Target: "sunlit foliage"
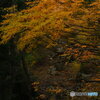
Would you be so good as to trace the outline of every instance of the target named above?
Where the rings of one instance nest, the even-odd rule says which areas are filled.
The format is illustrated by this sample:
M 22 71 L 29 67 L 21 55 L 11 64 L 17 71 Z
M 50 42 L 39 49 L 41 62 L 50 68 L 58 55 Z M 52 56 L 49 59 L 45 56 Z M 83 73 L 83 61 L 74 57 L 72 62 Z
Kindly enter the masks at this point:
M 56 45 L 56 40 L 58 40 L 60 38 L 65 37 L 68 43 L 69 42 L 74 42 L 76 41 L 84 43 L 90 43 L 90 42 L 98 44 L 99 36 L 99 13 L 99 8 L 100 4 L 97 2 L 90 4 L 85 7 L 84 2 L 83 0 L 77 0 L 73 2 L 67 1 L 63 3 L 60 3 L 63 1 L 59 0 L 57 1 L 55 0 L 44 0 L 40 1 L 36 6 L 34 2 L 27 3 L 30 7 L 26 9 L 19 12 L 8 14 L 3 17 L 7 18 L 0 24 L 2 25 L 1 30 L 2 32 L 1 43 L 7 43 L 9 40 L 14 39 L 15 39 L 15 43 L 17 44 L 18 49 L 22 50 L 27 47 L 32 48 L 36 47 L 38 45 L 43 45 L 46 47 L 54 45 Z M 31 8 L 31 4 L 33 5 L 34 4 L 33 8 L 32 6 Z

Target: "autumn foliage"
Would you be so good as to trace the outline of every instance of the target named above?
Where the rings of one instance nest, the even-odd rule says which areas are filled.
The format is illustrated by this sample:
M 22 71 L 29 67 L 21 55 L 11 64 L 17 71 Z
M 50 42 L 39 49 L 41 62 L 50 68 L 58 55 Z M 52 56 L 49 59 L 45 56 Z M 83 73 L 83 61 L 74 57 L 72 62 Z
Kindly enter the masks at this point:
M 89 91 L 92 89 L 96 88 L 95 91 L 99 90 L 99 86 L 94 84 L 86 83 L 93 79 L 97 81 L 99 80 L 100 76 L 99 70 L 100 66 L 100 8 L 100 4 L 99 0 L 14 0 L 16 1 L 13 5 L 9 1 L 10 5 L 6 7 L 4 6 L 0 7 L 0 11 L 2 14 L 0 17 L 0 56 L 2 57 L 0 61 L 1 66 L 0 73 L 0 82 L 2 76 L 4 80 L 4 75 L 6 80 L 1 83 L 4 84 L 5 82 L 7 87 L 8 85 L 7 92 L 5 88 L 5 94 L 9 95 L 9 99 L 8 96 L 5 96 L 9 100 L 16 100 L 57 100 L 59 99 L 57 97 L 61 98 L 59 100 L 66 100 L 66 98 L 70 100 L 70 97 L 67 95 L 66 97 L 67 91 L 69 95 L 69 92 L 74 89 L 78 91 Z M 7 75 L 1 71 L 3 69 L 10 70 Z M 85 96 L 83 100 L 91 100 L 86 98 Z M 7 82 L 9 82 L 10 86 L 9 87 Z M 19 89 L 17 94 L 16 89 Z M 8 49 L 4 49 L 5 46 Z M 12 78 L 15 81 L 11 81 Z M 9 0 L 5 3 L 7 4 Z M 3 59 L 5 60 L 3 63 Z M 80 99 L 75 98 L 78 100 Z M 64 98 L 65 95 L 65 99 Z
M 2 33 L 1 34 L 1 43 L 7 43 L 9 40 L 14 39 L 14 43 L 16 44 L 18 49 L 22 50 L 28 48 L 30 48 L 30 50 L 38 45 L 42 45 L 48 48 L 54 46 L 58 44 L 57 41 L 59 41 L 59 39 L 64 37 L 66 40 L 67 44 L 75 42 L 77 43 L 78 42 L 87 44 L 92 43 L 97 45 L 99 41 L 99 16 L 100 12 L 99 11 L 99 5 L 98 1 L 94 2 L 90 4 L 85 4 L 83 0 L 67 1 L 66 2 L 63 0 L 40 0 L 33 2 L 27 2 L 26 4 L 30 6 L 19 12 L 11 13 L 7 14 L 3 17 L 6 19 L 2 22 L 1 23 L 2 27 L 0 28 Z

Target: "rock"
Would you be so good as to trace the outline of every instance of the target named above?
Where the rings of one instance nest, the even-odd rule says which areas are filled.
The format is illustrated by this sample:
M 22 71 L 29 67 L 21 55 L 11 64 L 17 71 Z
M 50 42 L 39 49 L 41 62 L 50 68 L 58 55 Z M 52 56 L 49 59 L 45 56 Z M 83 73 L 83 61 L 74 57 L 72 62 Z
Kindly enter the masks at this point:
M 48 73 L 51 75 L 55 75 L 56 73 L 56 68 L 54 66 L 50 66 L 49 70 L 48 68 Z

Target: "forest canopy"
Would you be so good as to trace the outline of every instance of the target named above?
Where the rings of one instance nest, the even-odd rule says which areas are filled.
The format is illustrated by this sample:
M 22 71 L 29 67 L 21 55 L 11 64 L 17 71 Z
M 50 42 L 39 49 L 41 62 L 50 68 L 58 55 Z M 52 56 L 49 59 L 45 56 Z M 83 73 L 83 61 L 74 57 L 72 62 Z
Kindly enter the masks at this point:
M 89 4 L 85 4 L 84 0 L 75 0 L 72 2 L 69 0 L 64 1 L 60 0 L 37 0 L 33 2 L 26 2 L 26 5 L 28 5 L 27 9 L 21 10 L 20 12 L 16 11 L 14 12 L 16 13 L 9 13 L 5 15 L 4 16 L 5 19 L 1 24 L 2 27 L 0 28 L 2 33 L 1 34 L 1 43 L 6 43 L 10 40 L 13 39 L 15 44 L 16 44 L 18 49 L 22 50 L 25 48 L 30 48 L 30 49 L 35 47 L 38 45 L 42 45 L 46 47 L 53 46 L 57 45 L 57 40 L 58 42 L 60 38 L 66 38 L 67 43 L 74 42 L 86 43 L 86 44 L 90 43 L 97 44 L 95 45 L 99 44 L 99 37 L 100 39 L 99 33 L 100 29 L 99 28 L 100 17 L 100 13 L 99 9 L 100 5 L 97 0 L 94 2 Z

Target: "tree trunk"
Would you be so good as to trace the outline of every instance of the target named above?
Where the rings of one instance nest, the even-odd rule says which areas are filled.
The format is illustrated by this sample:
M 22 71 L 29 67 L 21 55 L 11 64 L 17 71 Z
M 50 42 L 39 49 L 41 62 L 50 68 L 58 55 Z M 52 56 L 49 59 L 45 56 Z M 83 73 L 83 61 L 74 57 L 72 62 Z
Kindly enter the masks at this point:
M 31 88 L 31 80 L 29 74 L 28 69 L 25 63 L 25 57 L 24 56 L 25 54 L 22 50 L 21 55 L 21 65 L 23 69 L 27 82 L 28 89 L 27 93 L 28 92 L 29 99 L 27 100 L 32 100 L 32 96 L 31 93 L 32 95 L 31 91 L 32 93 Z

